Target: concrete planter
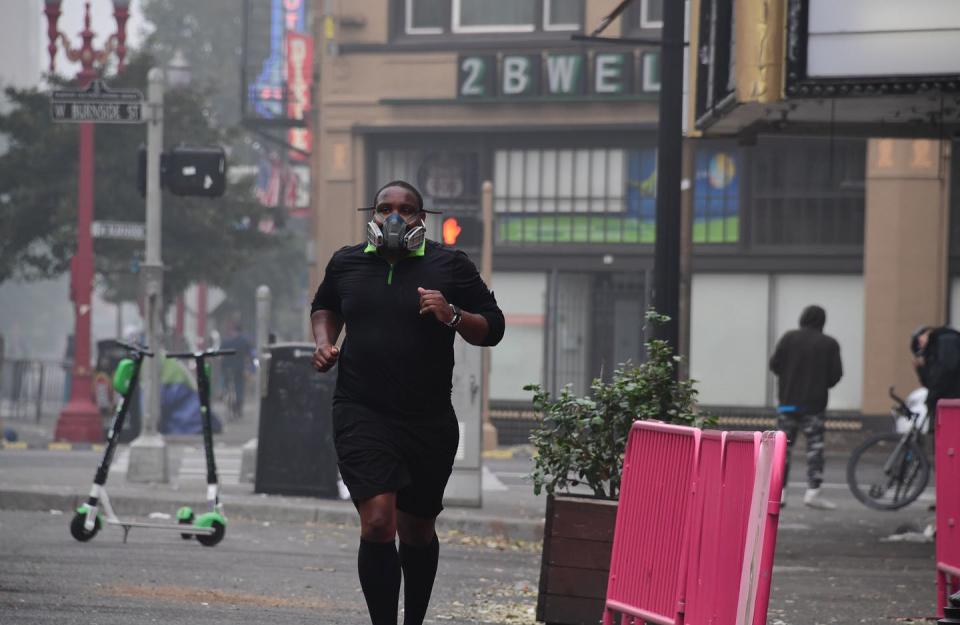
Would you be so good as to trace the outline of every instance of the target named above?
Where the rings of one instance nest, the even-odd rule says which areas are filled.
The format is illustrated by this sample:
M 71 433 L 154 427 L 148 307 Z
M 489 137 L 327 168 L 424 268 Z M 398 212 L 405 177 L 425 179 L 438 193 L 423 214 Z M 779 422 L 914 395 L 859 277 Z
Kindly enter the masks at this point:
M 536 616 L 537 620 L 552 625 L 597 625 L 601 618 L 604 605 L 618 502 L 586 496 L 558 495 L 547 497 L 541 570 Z

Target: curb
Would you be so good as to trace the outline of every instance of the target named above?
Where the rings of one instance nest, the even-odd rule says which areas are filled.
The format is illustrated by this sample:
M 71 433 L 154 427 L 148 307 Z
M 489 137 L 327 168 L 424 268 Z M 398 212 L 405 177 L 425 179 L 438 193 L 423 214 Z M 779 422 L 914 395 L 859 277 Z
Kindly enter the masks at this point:
M 262 503 L 244 501 L 232 502 L 227 496 L 225 505 L 228 516 L 261 522 L 270 522 L 304 524 L 309 523 L 359 526 L 359 521 L 352 505 L 345 502 L 341 505 L 319 505 L 312 503 L 283 502 L 267 499 Z M 437 531 L 454 531 L 468 535 L 499 537 L 511 540 L 542 541 L 544 524 L 543 520 L 513 519 L 479 516 L 471 511 L 450 514 L 448 509 L 448 514 L 441 514 L 437 521 Z M 0 490 L 0 509 L 9 510 L 44 512 L 55 510 L 71 513 L 87 499 L 85 494 L 10 490 Z M 122 517 L 144 517 L 153 512 L 177 507 L 173 500 L 146 497 L 114 495 L 117 512 Z
M 0 450 L 37 450 L 60 451 L 93 451 L 102 452 L 106 445 L 102 443 L 80 443 L 58 442 L 36 443 L 0 441 Z

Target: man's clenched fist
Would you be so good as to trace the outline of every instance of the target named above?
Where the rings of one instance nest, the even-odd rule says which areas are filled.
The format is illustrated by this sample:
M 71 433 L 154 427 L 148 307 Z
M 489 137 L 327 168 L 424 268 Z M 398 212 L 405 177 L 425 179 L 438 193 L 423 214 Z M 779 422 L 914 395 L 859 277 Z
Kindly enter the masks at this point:
M 314 353 L 312 361 L 314 368 L 321 372 L 327 372 L 337 361 L 339 354 L 339 349 L 333 345 L 326 344 L 317 347 Z

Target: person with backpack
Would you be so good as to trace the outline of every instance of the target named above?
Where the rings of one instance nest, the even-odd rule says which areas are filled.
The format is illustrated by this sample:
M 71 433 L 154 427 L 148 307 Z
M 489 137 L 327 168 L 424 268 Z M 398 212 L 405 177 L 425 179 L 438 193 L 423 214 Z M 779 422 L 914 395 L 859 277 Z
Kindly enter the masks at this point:
M 930 435 L 932 440 L 936 418 L 936 408 L 938 400 L 948 398 L 960 398 L 960 332 L 949 327 L 937 327 L 921 326 L 911 334 L 910 348 L 913 355 L 916 372 L 921 384 L 927 388 L 928 392 L 926 402 Z

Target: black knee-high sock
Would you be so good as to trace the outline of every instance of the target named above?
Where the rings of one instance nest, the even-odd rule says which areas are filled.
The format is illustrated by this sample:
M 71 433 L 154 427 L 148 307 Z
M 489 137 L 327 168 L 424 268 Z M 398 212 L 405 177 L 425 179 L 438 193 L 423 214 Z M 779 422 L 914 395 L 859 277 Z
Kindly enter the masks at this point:
M 401 567 L 395 542 L 379 543 L 361 539 L 358 555 L 358 569 L 361 586 L 370 614 L 372 625 L 396 625 L 401 577 Z
M 438 566 L 439 552 L 439 544 L 438 539 L 435 534 L 431 542 L 423 546 L 413 546 L 400 541 L 399 548 L 399 557 L 403 572 L 404 582 L 404 625 L 421 625 L 425 616 L 429 602 Z

